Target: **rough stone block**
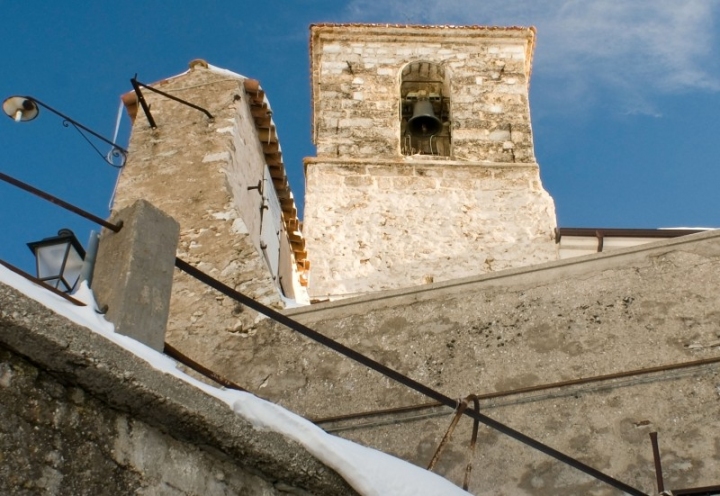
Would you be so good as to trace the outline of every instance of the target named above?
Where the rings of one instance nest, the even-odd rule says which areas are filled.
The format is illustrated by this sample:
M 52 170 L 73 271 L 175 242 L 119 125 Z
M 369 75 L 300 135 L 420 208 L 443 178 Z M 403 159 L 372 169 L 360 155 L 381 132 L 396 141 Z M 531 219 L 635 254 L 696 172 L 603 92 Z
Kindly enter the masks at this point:
M 122 229 L 116 233 L 105 229 L 101 237 L 94 274 L 93 289 L 100 305 L 108 305 L 107 317 L 115 326 L 116 332 L 129 336 L 159 351 L 163 351 L 168 317 L 175 256 L 179 238 L 179 224 L 172 218 L 144 200 L 138 200 L 133 205 L 120 211 L 111 218 L 112 223 L 124 222 Z

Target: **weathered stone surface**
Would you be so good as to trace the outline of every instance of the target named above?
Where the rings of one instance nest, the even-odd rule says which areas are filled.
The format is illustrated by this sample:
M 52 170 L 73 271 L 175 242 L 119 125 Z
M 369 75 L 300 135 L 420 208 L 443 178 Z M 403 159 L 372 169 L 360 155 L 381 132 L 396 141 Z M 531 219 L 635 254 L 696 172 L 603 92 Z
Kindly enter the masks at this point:
M 0 285 L 0 493 L 10 495 L 52 494 L 56 495 L 136 494 L 219 495 L 242 494 L 265 496 L 288 494 L 346 495 L 355 494 L 338 475 L 311 456 L 303 447 L 275 433 L 257 430 L 225 404 L 182 381 L 158 371 L 134 355 L 85 328 L 77 326 L 11 288 Z
M 535 35 L 531 28 L 383 26 L 377 25 L 316 25 L 311 27 L 311 51 L 314 128 L 314 139 L 318 158 L 385 158 L 399 155 L 401 123 L 398 114 L 401 73 L 408 64 L 424 61 L 439 64 L 450 74 L 452 115 L 453 155 L 464 160 L 506 163 L 535 163 L 528 100 L 528 86 Z
M 15 354 L 0 347 L 0 364 L 3 380 L 0 390 L 0 429 L 1 435 L 0 492 L 5 495 L 43 494 L 50 495 L 87 495 L 112 494 L 123 495 L 182 494 L 233 495 L 240 494 L 267 495 L 282 494 L 268 481 L 242 470 L 228 461 L 209 454 L 190 444 L 180 442 L 158 429 L 110 408 L 80 388 L 64 384 Z
M 179 223 L 144 200 L 138 200 L 129 207 L 118 212 L 111 218 L 111 222 L 122 227 L 118 233 L 105 229 L 101 237 L 94 272 L 93 290 L 99 305 L 108 307 L 106 318 L 114 324 L 116 332 L 132 337 L 158 351 L 163 351 L 168 317 L 179 230 Z
M 342 295 L 346 296 L 423 284 L 427 280 L 438 282 L 515 267 L 531 265 L 557 259 L 557 248 L 554 242 L 555 213 L 552 200 L 542 187 L 537 166 L 510 164 L 498 165 L 426 161 L 342 161 L 315 159 L 306 161 L 306 220 L 304 232 L 313 260 L 310 282 L 310 294 L 317 299 Z
M 543 188 L 534 156 L 528 99 L 528 85 L 534 41 L 533 29 L 431 26 L 319 25 L 311 27 L 311 49 L 314 131 L 318 157 L 306 160 L 306 183 L 304 233 L 312 262 L 309 285 L 310 296 L 316 300 L 352 296 L 387 289 L 400 288 L 555 260 L 558 254 L 553 240 L 556 223 L 553 200 Z M 416 84 L 415 73 L 437 81 L 443 97 L 449 97 L 449 115 L 437 135 L 450 142 L 429 148 L 426 154 L 409 153 L 401 107 L 404 83 Z
M 245 90 L 242 77 L 228 72 L 218 73 L 196 64 L 189 72 L 156 84 L 159 89 L 207 109 L 215 118 L 210 120 L 198 110 L 146 90 L 144 92 L 158 126 L 156 130 L 151 129 L 140 109 L 133 126 L 127 163 L 120 176 L 112 211 L 124 208 L 138 199 L 145 199 L 178 221 L 180 225 L 180 238 L 177 256 L 242 292 L 275 308 L 284 307 L 279 295 L 279 281 L 273 279 L 261 244 L 261 229 L 270 230 L 268 203 L 277 203 L 271 180 L 266 177 L 267 169 L 250 106 L 250 96 Z M 172 345 L 201 363 L 209 362 L 216 354 L 225 355 L 227 347 L 224 342 L 243 339 L 259 318 L 254 311 L 240 307 L 180 271 L 175 271 L 166 340 Z M 283 226 L 271 230 L 287 237 Z M 288 264 L 280 264 L 288 271 L 293 270 Z M 285 242 L 283 254 L 291 251 Z M 285 282 L 291 280 L 293 275 L 285 274 Z M 256 189 L 259 182 L 263 191 Z
M 507 391 L 518 388 L 720 356 L 720 297 L 716 288 L 720 272 L 720 232 L 709 232 L 628 249 L 403 290 L 385 292 L 292 310 L 289 315 L 326 335 L 452 397 Z M 713 365 L 484 400 L 480 411 L 621 480 L 652 494 L 655 480 L 648 432 L 658 430 L 667 488 L 717 485 L 720 444 L 717 439 L 720 368 Z M 210 366 L 260 394 L 313 419 L 426 403 L 427 399 L 282 327 L 263 320 L 255 333 L 232 349 L 237 361 L 218 360 Z M 460 484 L 467 461 L 473 460 L 470 492 L 490 495 L 619 494 L 607 486 L 488 428 L 481 428 L 476 456 L 468 457 L 470 420 L 462 420 L 436 470 Z M 321 424 L 332 432 L 426 466 L 449 423 L 451 412 L 440 408 Z

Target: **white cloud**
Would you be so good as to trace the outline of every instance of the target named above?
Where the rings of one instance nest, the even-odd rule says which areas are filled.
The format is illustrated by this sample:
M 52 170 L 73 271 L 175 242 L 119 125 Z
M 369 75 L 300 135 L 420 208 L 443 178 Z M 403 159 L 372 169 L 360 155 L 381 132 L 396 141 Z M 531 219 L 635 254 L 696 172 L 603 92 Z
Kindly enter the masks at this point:
M 347 13 L 354 21 L 440 24 L 532 25 L 538 28 L 538 40 L 534 65 L 534 77 L 552 81 L 557 94 L 565 102 L 585 102 L 609 95 L 621 112 L 654 114 L 653 95 L 692 91 L 720 91 L 719 42 L 715 27 L 720 9 L 720 2 L 712 0 L 411 0 L 350 0 Z

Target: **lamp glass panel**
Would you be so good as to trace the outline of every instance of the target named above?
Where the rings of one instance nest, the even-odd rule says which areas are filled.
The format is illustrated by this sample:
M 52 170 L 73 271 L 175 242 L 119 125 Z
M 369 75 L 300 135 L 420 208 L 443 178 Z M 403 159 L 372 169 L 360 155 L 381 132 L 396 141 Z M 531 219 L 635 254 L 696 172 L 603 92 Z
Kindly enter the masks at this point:
M 70 246 L 63 276 L 69 287 L 68 289 L 73 289 L 81 273 L 84 261 L 78 252 L 71 246 Z
M 38 278 L 42 279 L 55 278 L 60 277 L 63 263 L 66 253 L 70 246 L 69 241 L 65 243 L 42 246 L 37 247 L 35 252 L 37 260 L 37 264 Z

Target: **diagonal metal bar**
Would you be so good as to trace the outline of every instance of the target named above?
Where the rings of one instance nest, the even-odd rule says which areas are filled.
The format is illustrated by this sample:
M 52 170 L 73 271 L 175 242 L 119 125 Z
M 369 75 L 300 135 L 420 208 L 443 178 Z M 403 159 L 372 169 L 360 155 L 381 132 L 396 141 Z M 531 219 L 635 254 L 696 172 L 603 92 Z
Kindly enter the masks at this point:
M 206 377 L 227 388 L 245 392 L 248 391 L 234 382 L 200 364 L 178 350 L 165 341 L 163 353 L 170 357 Z
M 150 124 L 153 129 L 158 128 L 152 116 L 149 108 L 139 87 L 145 88 L 153 92 L 161 95 L 167 98 L 203 112 L 209 119 L 213 120 L 214 116 L 206 109 L 170 94 L 147 85 L 137 80 L 137 75 L 130 80 L 130 81 L 137 96 L 143 110 Z
M 454 409 L 456 408 L 457 401 L 382 364 L 328 337 L 321 334 L 275 310 L 260 303 L 213 278 L 177 257 L 174 265 L 179 269 L 238 302 L 259 312 L 301 334 L 418 392 Z M 466 409 L 464 414 L 518 441 L 579 470 L 611 486 L 633 496 L 648 496 L 647 494 L 526 435 L 479 412 Z
M 439 459 L 442 452 L 449 441 L 459 421 L 468 405 L 467 399 L 463 399 L 458 405 L 454 416 L 449 426 L 439 444 L 433 456 L 427 466 L 427 470 L 432 471 Z
M 115 232 L 119 232 L 122 227 L 122 222 L 116 225 L 109 222 L 58 198 L 19 180 L 0 172 L 0 180 L 4 181 L 25 191 L 33 194 L 43 199 L 83 217 Z
M 135 93 L 141 106 L 152 129 L 156 129 L 157 127 L 156 123 L 153 117 L 149 107 L 140 88 L 140 84 L 134 77 L 130 81 L 133 87 Z
M 126 156 L 128 151 L 107 138 L 99 134 L 91 129 L 45 103 L 38 100 L 37 98 L 29 96 L 22 97 L 28 99 L 60 117 L 65 121 L 82 130 L 90 134 L 96 138 L 110 145 L 113 149 L 117 150 Z
M 44 288 L 57 295 L 67 300 L 77 306 L 86 306 L 86 304 L 76 299 L 71 296 L 39 279 L 16 267 L 0 259 L 0 264 L 9 270 Z
M 656 476 L 657 484 L 659 493 L 665 492 L 663 475 L 657 435 L 657 432 L 650 432 L 649 435 L 651 439 Z

